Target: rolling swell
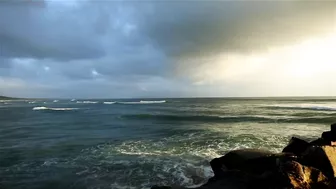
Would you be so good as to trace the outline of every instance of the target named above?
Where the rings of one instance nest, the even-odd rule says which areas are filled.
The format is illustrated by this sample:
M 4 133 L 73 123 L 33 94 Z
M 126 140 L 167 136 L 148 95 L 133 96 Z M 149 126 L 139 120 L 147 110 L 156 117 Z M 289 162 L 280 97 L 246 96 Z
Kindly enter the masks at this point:
M 269 109 L 273 110 L 271 109 L 277 110 L 281 109 L 294 110 L 304 110 L 321 111 L 336 111 L 336 107 L 334 106 L 327 106 L 309 105 L 276 105 L 272 106 L 264 106 L 263 108 Z
M 275 123 L 273 122 L 281 123 L 325 123 L 327 124 L 331 122 L 335 122 L 336 118 L 333 116 L 322 116 L 306 117 L 284 116 L 269 116 L 253 115 L 231 116 L 227 116 L 205 115 L 172 115 L 164 114 L 166 115 L 144 114 L 136 114 L 132 115 L 122 115 L 120 119 L 135 120 L 145 120 L 164 121 L 171 122 L 178 121 L 201 122 L 229 123 L 244 122 Z

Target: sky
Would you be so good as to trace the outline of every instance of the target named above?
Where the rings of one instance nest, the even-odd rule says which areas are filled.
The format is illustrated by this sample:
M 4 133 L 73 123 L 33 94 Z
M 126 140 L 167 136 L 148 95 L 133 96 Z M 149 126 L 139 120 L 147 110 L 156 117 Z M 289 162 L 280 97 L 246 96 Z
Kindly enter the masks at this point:
M 155 1 L 99 0 L 51 0 L 47 1 L 21 0 L 1 0 L 0 5 L 0 95 L 24 97 L 71 98 L 107 98 L 222 97 L 287 96 L 336 96 L 335 77 L 336 69 L 336 1 L 305 0 L 295 1 L 266 0 L 262 1 L 215 1 L 197 0 L 173 1 L 159 0 Z

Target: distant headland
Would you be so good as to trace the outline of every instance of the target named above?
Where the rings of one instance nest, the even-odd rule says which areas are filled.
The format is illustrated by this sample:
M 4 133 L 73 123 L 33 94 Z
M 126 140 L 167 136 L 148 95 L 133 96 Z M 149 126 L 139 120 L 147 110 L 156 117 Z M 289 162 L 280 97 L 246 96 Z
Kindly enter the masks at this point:
M 23 99 L 21 98 L 17 98 L 13 97 L 3 96 L 0 95 L 0 100 L 12 100 Z

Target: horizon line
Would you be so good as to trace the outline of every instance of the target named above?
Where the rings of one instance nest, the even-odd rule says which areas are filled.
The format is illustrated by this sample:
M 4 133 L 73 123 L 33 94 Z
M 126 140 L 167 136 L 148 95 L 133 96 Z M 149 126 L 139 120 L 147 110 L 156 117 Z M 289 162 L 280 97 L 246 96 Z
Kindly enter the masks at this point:
M 227 99 L 258 99 L 277 98 L 336 98 L 336 96 L 316 96 L 314 95 L 310 96 L 278 96 L 193 96 L 185 97 L 187 96 L 181 97 L 132 97 L 100 97 L 92 98 L 88 97 L 84 98 L 80 97 L 81 98 L 71 97 L 22 97 L 4 96 L 0 95 L 0 99 L 3 98 L 22 99 L 208 99 L 212 98 L 214 99 L 218 98 Z

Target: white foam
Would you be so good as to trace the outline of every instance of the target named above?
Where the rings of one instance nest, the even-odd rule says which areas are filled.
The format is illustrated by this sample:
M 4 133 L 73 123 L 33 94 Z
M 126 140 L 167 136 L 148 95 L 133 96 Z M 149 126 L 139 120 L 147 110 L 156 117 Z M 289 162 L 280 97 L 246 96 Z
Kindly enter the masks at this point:
M 115 104 L 117 102 L 103 102 L 103 104 Z
M 41 165 L 44 166 L 50 166 L 58 163 L 58 159 L 54 158 L 52 159 L 51 159 L 44 161 L 45 162 Z
M 49 108 L 46 107 L 34 107 L 33 110 L 45 110 Z
M 153 101 L 144 101 L 142 100 L 139 102 L 144 103 L 150 104 L 153 103 L 165 103 L 166 101 L 165 100 Z
M 139 102 L 117 102 L 120 104 L 142 104 Z
M 99 102 L 96 101 L 83 101 L 84 104 L 95 104 Z
M 36 103 L 36 101 L 30 101 L 27 103 L 32 104 Z
M 63 111 L 67 111 L 76 110 L 79 108 L 53 108 L 45 107 L 41 106 L 43 107 L 35 107 L 31 110 L 48 110 Z
M 202 132 L 193 132 L 191 133 L 179 134 L 166 137 L 159 141 L 153 140 L 144 140 L 126 141 L 120 144 L 104 144 L 84 150 L 79 158 L 88 161 L 97 161 L 97 167 L 90 168 L 88 169 L 86 165 L 78 174 L 93 174 L 100 176 L 105 174 L 99 171 L 102 166 L 107 165 L 119 167 L 113 173 L 111 172 L 111 178 L 118 177 L 115 183 L 108 185 L 112 188 L 119 189 L 136 187 L 137 188 L 144 188 L 148 189 L 151 185 L 180 185 L 187 188 L 193 188 L 201 185 L 214 174 L 207 162 L 213 158 L 219 157 L 228 151 L 235 149 L 247 147 L 252 148 L 258 148 L 261 142 L 266 144 L 267 148 L 279 145 L 282 150 L 283 144 L 278 143 L 282 141 L 287 142 L 287 137 L 275 138 L 273 139 L 269 137 L 258 139 L 248 137 L 245 141 L 240 135 L 233 135 L 229 138 L 220 136 L 214 138 L 212 132 L 208 133 Z M 115 158 L 119 156 L 129 155 L 133 158 Z M 139 169 L 139 167 L 151 167 L 151 169 Z M 137 181 L 133 183 L 127 182 L 129 179 Z M 235 130 L 231 130 L 232 133 L 236 133 Z M 146 178 L 153 178 L 153 180 L 149 180 Z M 239 142 L 231 142 L 232 141 L 241 141 Z M 102 161 L 101 157 L 104 157 Z
M 140 100 L 142 101 L 128 102 L 119 102 L 117 103 L 124 104 L 152 104 L 165 103 L 166 101 L 165 100 L 155 101 L 146 101 Z
M 319 110 L 336 111 L 336 105 L 332 105 L 316 104 L 277 104 L 275 105 L 269 105 L 270 107 L 285 108 L 299 108 L 304 109 Z
M 76 103 L 83 104 L 81 103 L 86 104 L 95 104 L 99 102 L 95 101 L 76 101 Z
M 54 100 L 53 102 L 55 103 L 59 101 L 60 100 Z

